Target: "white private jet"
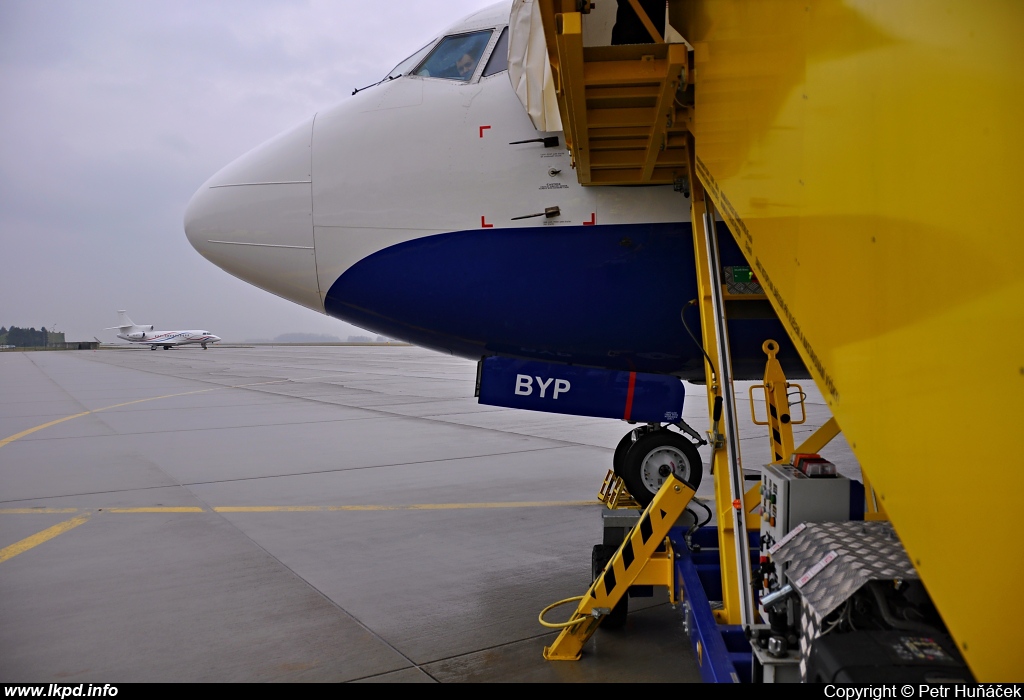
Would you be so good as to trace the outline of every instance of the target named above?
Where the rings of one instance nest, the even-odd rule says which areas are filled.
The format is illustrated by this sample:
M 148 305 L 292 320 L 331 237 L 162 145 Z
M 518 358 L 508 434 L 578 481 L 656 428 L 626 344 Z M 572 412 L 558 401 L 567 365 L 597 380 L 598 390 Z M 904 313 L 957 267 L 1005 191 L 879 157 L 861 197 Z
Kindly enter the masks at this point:
M 534 410 L 608 417 L 647 424 L 624 437 L 614 461 L 634 496 L 652 498 L 669 469 L 692 480 L 700 479 L 699 434 L 681 422 L 683 379 L 706 379 L 700 332 L 692 232 L 686 188 L 671 185 L 583 187 L 577 180 L 558 120 L 537 118 L 523 100 L 523 46 L 510 54 L 510 28 L 531 20 L 506 0 L 453 24 L 372 85 L 241 156 L 203 183 L 187 206 L 183 224 L 191 245 L 216 266 L 269 292 L 368 330 L 428 348 L 481 361 L 480 402 Z M 734 377 L 740 380 L 764 377 L 763 341 L 776 338 L 788 377 L 809 376 L 776 315 L 766 301 L 757 314 L 729 320 Z M 722 266 L 748 265 L 729 234 L 720 235 Z M 694 439 L 666 429 L 671 424 Z
M 199 344 L 205 350 L 209 344 L 219 342 L 221 338 L 204 330 L 154 331 L 154 325 L 137 325 L 128 316 L 125 310 L 118 310 L 119 325 L 104 330 L 119 330 L 117 337 L 130 342 L 148 344 L 151 350 L 161 347 L 166 350 L 178 345 Z

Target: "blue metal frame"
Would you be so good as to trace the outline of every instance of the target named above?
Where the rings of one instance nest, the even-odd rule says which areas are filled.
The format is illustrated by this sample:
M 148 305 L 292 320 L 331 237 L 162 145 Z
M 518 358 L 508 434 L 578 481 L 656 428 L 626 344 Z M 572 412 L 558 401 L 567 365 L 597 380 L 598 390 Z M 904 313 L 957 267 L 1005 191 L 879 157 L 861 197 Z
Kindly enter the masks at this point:
M 720 625 L 713 616 L 710 600 L 721 600 L 721 576 L 717 527 L 701 527 L 690 540 L 694 546 L 693 552 L 686 545 L 684 528 L 676 527 L 669 532 L 676 554 L 676 592 L 689 607 L 689 635 L 700 670 L 703 682 L 724 683 L 751 683 L 753 658 L 750 645 L 740 625 Z M 759 532 L 750 532 L 751 551 L 756 553 L 758 549 Z

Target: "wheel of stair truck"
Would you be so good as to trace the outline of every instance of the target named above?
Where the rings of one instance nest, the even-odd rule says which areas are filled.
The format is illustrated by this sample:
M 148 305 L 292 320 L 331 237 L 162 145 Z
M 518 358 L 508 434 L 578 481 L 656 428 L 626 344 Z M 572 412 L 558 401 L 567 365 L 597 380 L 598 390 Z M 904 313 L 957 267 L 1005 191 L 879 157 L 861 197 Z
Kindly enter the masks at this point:
M 699 453 L 695 445 L 685 437 L 668 429 L 664 428 L 639 436 L 627 452 L 623 464 L 622 479 L 631 496 L 642 506 L 647 507 L 667 477 L 672 473 L 696 490 L 701 482 L 703 468 Z
M 609 614 L 605 615 L 599 624 L 601 629 L 609 630 L 620 629 L 625 625 L 628 612 L 628 595 L 624 595 L 617 605 L 613 608 Z M 594 546 L 592 552 L 592 582 L 597 580 L 617 550 L 616 546 L 600 544 Z

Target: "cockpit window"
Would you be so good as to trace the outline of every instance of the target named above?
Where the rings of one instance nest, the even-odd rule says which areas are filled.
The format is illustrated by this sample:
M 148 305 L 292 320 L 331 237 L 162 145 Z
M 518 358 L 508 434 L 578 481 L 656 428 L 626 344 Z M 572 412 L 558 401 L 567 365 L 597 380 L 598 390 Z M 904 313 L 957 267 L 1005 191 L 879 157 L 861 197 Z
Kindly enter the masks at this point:
M 493 50 L 482 75 L 485 77 L 507 70 L 508 66 L 508 29 L 506 26 L 503 30 Z
M 492 34 L 490 30 L 466 34 L 444 37 L 424 63 L 413 74 L 428 77 L 445 78 L 463 81 L 469 81 L 474 74 L 481 56 Z
M 383 80 L 394 79 L 410 73 L 422 60 L 429 51 L 436 43 L 438 39 L 434 39 L 427 44 L 412 55 L 397 65 Z

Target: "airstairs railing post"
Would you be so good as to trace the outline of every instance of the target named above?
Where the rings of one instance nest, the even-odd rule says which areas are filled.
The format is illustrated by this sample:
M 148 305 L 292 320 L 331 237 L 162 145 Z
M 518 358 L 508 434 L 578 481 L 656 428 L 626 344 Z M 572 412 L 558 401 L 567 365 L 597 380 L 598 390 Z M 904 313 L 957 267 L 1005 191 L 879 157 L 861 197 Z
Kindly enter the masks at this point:
M 746 517 L 744 479 L 741 461 L 735 395 L 732 377 L 731 359 L 722 288 L 721 267 L 713 206 L 706 200 L 703 220 L 703 235 L 710 277 L 711 300 L 718 353 L 718 385 L 723 401 L 724 433 L 731 501 L 731 509 L 736 565 L 740 624 L 746 626 L 754 624 L 753 613 L 749 543 L 746 534 Z M 722 476 L 716 473 L 716 481 Z
M 719 624 L 750 624 L 753 616 L 753 605 L 751 600 L 749 546 L 746 530 L 746 501 L 744 492 L 730 363 L 722 360 L 730 358 L 718 258 L 713 211 L 709 211 L 710 203 L 694 166 L 693 144 L 691 139 L 689 176 L 691 217 L 698 288 L 698 297 L 695 301 L 699 310 L 703 344 L 706 355 L 706 381 L 711 428 L 709 434 L 712 449 L 711 470 L 714 477 L 716 523 L 718 531 L 722 588 L 722 609 L 714 611 Z

